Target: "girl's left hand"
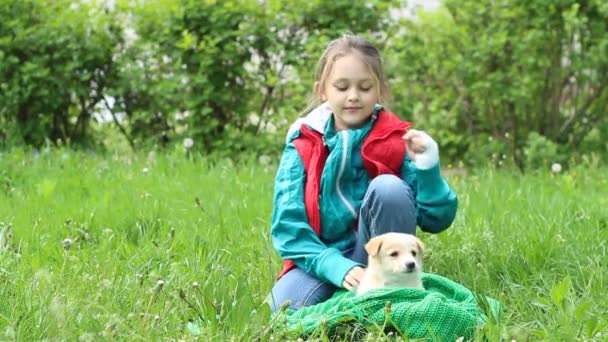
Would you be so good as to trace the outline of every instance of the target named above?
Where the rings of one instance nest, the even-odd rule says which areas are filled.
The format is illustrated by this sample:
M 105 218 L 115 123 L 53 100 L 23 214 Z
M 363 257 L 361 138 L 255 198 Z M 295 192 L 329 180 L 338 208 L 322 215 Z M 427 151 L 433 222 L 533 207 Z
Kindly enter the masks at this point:
M 414 129 L 409 129 L 403 137 L 404 141 L 405 139 L 407 153 L 410 158 L 415 164 L 418 169 L 429 169 L 436 165 L 439 161 L 438 145 L 426 132 Z

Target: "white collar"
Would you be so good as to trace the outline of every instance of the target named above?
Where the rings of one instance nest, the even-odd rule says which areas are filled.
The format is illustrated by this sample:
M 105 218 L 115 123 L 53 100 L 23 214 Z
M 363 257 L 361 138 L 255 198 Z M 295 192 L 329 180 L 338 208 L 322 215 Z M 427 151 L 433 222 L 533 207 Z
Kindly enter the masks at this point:
M 305 117 L 298 118 L 290 127 L 287 133 L 286 139 L 286 143 L 289 142 L 289 139 L 296 130 L 300 129 L 302 124 L 306 124 L 314 130 L 318 131 L 319 133 L 324 134 L 327 123 L 332 114 L 332 111 L 330 107 L 328 101 L 320 105 L 307 114 Z

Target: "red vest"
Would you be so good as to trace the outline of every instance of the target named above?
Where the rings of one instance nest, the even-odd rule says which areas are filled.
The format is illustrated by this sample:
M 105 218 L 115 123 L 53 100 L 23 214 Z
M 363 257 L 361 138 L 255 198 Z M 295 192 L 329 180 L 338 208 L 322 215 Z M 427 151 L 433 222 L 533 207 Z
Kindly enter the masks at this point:
M 412 124 L 402 121 L 393 114 L 385 110 L 381 110 L 361 148 L 361 156 L 370 180 L 379 175 L 386 174 L 400 175 L 401 168 L 404 160 L 406 149 L 405 141 L 401 138 Z M 309 223 L 317 235 L 321 236 L 321 222 L 319 202 L 319 197 L 321 177 L 329 152 L 324 144 L 322 134 L 309 128 L 305 123 L 300 127 L 300 135 L 292 141 L 302 160 L 306 175 L 306 182 L 304 186 L 304 198 L 306 211 Z M 285 260 L 283 268 L 278 278 L 297 266 L 290 260 Z

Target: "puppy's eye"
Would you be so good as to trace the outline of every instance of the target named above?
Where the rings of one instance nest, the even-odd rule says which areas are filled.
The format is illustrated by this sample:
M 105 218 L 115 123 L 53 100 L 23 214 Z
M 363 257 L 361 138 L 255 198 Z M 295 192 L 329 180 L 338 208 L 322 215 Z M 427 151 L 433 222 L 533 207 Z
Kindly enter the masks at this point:
M 390 253 L 389 256 L 392 257 L 397 257 L 399 256 L 399 252 L 398 251 L 394 251 Z
M 416 257 L 417 253 L 415 250 L 412 250 L 411 252 L 412 256 Z

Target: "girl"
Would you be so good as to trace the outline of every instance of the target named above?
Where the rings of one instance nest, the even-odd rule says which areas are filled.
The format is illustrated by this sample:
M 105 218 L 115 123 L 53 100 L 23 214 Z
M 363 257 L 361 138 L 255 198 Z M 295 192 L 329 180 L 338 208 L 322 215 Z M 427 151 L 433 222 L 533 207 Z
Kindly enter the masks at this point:
M 314 86 L 313 99 L 305 112 L 306 116 L 296 121 L 289 130 L 287 141 L 276 176 L 271 231 L 273 245 L 286 264 L 271 292 L 271 309 L 276 312 L 287 301 L 291 309 L 316 304 L 329 298 L 337 288 L 355 289 L 363 277 L 367 256 L 364 246 L 371 237 L 388 232 L 401 232 L 415 235 L 417 225 L 424 231 L 438 234 L 453 222 L 457 207 L 457 197 L 440 175 L 438 147 L 436 143 L 426 132 L 408 129 L 412 124 L 400 120 L 381 106 L 389 96 L 379 52 L 370 42 L 357 36 L 347 35 L 330 43 L 318 63 Z

